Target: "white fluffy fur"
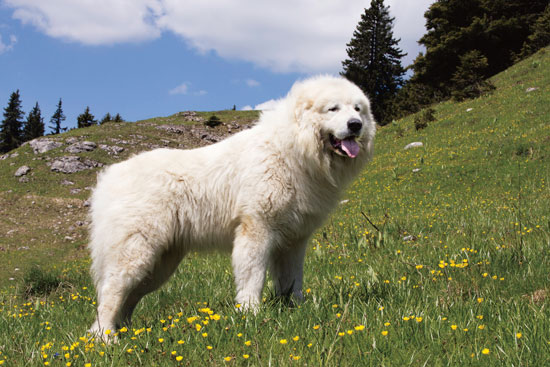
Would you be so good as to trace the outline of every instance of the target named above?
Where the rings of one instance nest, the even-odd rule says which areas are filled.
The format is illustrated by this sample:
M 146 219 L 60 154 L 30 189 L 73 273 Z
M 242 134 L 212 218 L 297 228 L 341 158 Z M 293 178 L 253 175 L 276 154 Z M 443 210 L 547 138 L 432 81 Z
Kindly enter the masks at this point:
M 343 189 L 362 168 L 372 155 L 375 125 L 367 99 L 358 87 L 341 78 L 322 76 L 296 83 L 275 110 L 263 113 L 257 125 L 213 145 L 191 150 L 160 149 L 140 154 L 106 169 L 100 174 L 91 201 L 91 242 L 92 272 L 98 296 L 98 315 L 91 331 L 114 330 L 130 320 L 133 309 L 144 295 L 158 288 L 170 277 L 187 252 L 219 248 L 231 252 L 236 288 L 236 302 L 253 309 L 259 304 L 266 274 L 269 269 L 278 295 L 290 295 L 301 300 L 304 256 L 308 239 L 336 204 Z M 334 153 L 330 147 L 329 134 L 342 139 L 349 134 L 347 123 L 352 118 L 359 119 L 363 125 L 357 139 L 361 150 L 355 159 Z

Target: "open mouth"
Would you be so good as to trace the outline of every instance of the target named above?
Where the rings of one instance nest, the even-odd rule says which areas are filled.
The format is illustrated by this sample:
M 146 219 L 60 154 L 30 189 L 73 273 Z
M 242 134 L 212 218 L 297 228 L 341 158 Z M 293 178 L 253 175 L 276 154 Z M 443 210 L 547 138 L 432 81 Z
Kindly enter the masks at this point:
M 343 139 L 339 139 L 330 133 L 329 138 L 330 146 L 333 151 L 339 155 L 347 157 L 354 158 L 358 155 L 360 148 L 355 136 L 350 136 Z

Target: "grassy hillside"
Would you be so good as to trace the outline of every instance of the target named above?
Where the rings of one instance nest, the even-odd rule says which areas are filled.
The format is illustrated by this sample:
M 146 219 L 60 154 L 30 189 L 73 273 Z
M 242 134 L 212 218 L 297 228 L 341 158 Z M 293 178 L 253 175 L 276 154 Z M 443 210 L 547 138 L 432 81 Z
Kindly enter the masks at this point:
M 89 264 L 85 248 L 85 203 L 97 169 L 68 175 L 51 172 L 46 163 L 65 153 L 68 137 L 125 147 L 117 156 L 100 149 L 78 155 L 107 164 L 154 146 L 190 146 L 207 143 L 209 138 L 239 131 L 237 125 L 249 123 L 258 117 L 254 113 L 232 112 L 216 113 L 226 124 L 192 133 L 174 127 L 200 128 L 181 115 L 129 124 L 116 124 L 73 131 L 55 138 L 65 145 L 40 156 L 27 145 L 0 162 L 0 256 L 2 263 L 0 270 L 0 365 L 191 365 L 232 365 L 243 366 L 292 365 L 363 365 L 390 366 L 495 365 L 538 366 L 550 364 L 549 278 L 550 220 L 550 50 L 544 50 L 493 78 L 496 89 L 491 95 L 462 103 L 448 102 L 434 106 L 436 120 L 416 132 L 413 115 L 378 130 L 376 156 L 348 192 L 341 206 L 315 235 L 308 250 L 305 271 L 305 303 L 296 308 L 275 301 L 271 283 L 266 287 L 264 307 L 256 315 L 240 313 L 232 303 L 234 295 L 229 257 L 219 254 L 186 257 L 172 280 L 161 290 L 145 298 L 135 313 L 133 326 L 119 331 L 120 343 L 107 347 L 85 335 L 95 313 L 93 286 L 88 275 Z M 23 164 L 32 168 L 22 183 L 13 174 Z M 410 142 L 423 142 L 423 147 L 403 150 Z M 70 180 L 73 185 L 61 185 L 62 180 Z

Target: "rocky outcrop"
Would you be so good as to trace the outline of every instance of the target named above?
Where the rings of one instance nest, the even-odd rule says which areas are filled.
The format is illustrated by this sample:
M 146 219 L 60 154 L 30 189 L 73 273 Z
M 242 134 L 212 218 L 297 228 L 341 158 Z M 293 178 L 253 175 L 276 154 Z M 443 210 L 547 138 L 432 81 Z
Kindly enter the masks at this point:
M 34 154 L 42 154 L 54 149 L 61 147 L 63 143 L 46 138 L 41 138 L 39 139 L 35 139 L 29 142 L 29 144 L 33 150 Z
M 78 142 L 74 143 L 65 149 L 65 151 L 69 153 L 76 154 L 84 152 L 89 152 L 94 150 L 97 148 L 97 144 L 93 142 L 89 141 L 81 141 L 83 142 Z
M 104 145 L 106 144 L 101 144 L 100 143 L 99 148 L 107 152 L 108 154 L 112 154 L 117 155 L 125 150 L 124 149 L 124 148 L 119 146 L 113 145 L 115 146 Z
M 80 157 L 74 156 L 63 156 L 55 159 L 51 164 L 51 170 L 55 172 L 64 173 L 69 174 L 79 172 L 84 170 L 91 169 L 104 166 L 103 164 L 92 160 L 86 159 L 82 160 Z
M 15 173 L 15 177 L 19 177 L 24 176 L 31 171 L 31 168 L 25 165 L 23 166 L 21 166 Z

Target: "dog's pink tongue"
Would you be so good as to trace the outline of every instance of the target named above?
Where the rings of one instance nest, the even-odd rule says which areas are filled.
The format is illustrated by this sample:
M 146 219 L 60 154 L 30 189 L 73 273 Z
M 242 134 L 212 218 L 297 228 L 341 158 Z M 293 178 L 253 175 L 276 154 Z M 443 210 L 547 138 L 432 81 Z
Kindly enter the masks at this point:
M 360 148 L 356 141 L 353 139 L 346 139 L 341 141 L 341 146 L 342 150 L 346 152 L 346 153 L 350 158 L 354 158 L 358 155 Z

